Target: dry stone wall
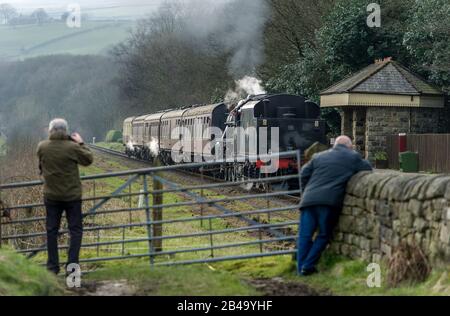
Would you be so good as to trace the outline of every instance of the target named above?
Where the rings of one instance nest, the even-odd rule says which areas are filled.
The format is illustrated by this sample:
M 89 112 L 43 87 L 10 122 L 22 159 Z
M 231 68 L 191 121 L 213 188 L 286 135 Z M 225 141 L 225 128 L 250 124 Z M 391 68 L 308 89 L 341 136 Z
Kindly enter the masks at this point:
M 436 175 L 404 174 L 397 172 L 376 172 L 374 173 L 361 173 L 353 177 L 348 186 L 341 218 L 331 247 L 338 253 L 354 258 L 361 258 L 368 261 L 377 262 L 383 258 L 388 258 L 401 241 L 418 244 L 432 263 L 450 263 L 450 175 Z

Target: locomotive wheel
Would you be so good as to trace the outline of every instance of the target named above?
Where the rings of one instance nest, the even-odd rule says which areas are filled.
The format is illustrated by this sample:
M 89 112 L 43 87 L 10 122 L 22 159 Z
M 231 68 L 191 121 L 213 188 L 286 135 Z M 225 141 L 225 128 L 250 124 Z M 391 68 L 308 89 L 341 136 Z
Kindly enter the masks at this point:
M 237 178 L 236 173 L 236 168 L 232 168 L 231 171 L 231 182 L 236 182 Z

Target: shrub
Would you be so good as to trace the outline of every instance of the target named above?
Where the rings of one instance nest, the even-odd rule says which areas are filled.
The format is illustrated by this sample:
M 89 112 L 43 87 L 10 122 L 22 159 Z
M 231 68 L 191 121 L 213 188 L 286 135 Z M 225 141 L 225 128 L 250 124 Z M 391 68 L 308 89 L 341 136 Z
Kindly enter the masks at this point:
M 384 161 L 388 160 L 388 154 L 386 152 L 382 152 L 380 151 L 375 153 L 375 159 L 380 161 Z
M 109 143 L 111 143 L 120 142 L 118 141 L 123 138 L 122 133 L 121 131 L 114 130 L 110 130 L 107 134 L 105 141 Z

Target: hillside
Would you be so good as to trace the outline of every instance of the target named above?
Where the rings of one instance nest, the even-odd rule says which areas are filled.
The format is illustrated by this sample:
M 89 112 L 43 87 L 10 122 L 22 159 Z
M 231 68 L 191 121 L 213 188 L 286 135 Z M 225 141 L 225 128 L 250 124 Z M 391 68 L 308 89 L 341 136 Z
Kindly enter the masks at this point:
M 128 34 L 129 29 L 133 26 L 134 22 L 130 21 L 91 21 L 89 22 L 83 22 L 81 28 L 70 28 L 64 23 L 56 22 L 45 24 L 41 26 L 35 25 L 30 25 L 13 27 L 2 25 L 0 27 L 0 59 L 7 60 L 11 60 L 22 59 L 41 55 L 60 54 L 104 54 L 112 46 L 126 39 Z

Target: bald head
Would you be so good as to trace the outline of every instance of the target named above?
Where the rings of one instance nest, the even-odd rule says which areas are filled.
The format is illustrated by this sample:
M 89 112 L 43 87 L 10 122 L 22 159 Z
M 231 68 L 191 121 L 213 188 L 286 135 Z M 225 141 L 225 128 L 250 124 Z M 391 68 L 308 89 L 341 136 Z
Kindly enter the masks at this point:
M 339 145 L 343 145 L 350 149 L 353 149 L 353 144 L 351 139 L 347 136 L 343 135 L 343 136 L 338 137 L 335 142 L 334 147 L 338 146 Z

